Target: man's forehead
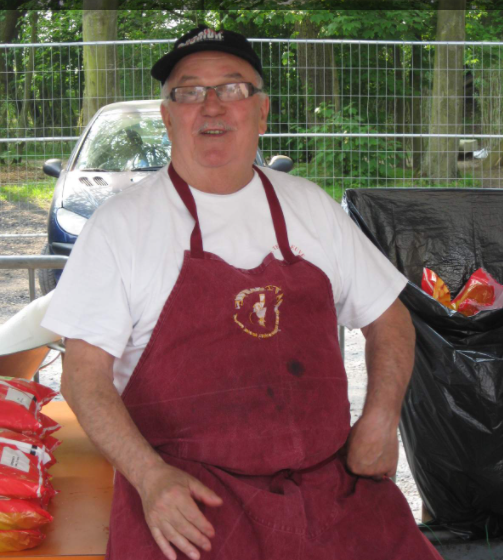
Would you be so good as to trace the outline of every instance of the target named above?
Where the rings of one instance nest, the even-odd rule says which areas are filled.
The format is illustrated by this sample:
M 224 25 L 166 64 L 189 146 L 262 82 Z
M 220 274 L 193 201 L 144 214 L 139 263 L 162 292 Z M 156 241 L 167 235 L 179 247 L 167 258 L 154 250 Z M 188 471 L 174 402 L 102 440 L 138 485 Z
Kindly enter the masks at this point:
M 192 54 L 185 57 L 176 64 L 169 77 L 169 81 L 187 81 L 191 79 L 196 79 L 210 73 L 216 73 L 226 78 L 249 80 L 254 75 L 254 71 L 251 65 L 247 62 L 239 57 L 226 53 L 215 51 L 205 51 Z

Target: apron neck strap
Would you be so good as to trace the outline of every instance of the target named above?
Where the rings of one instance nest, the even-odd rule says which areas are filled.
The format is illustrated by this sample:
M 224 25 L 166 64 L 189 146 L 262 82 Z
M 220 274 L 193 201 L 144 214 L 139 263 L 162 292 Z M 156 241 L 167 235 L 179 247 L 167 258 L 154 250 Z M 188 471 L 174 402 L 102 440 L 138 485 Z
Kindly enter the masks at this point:
M 168 173 L 172 182 L 176 190 L 183 202 L 195 221 L 195 225 L 191 235 L 190 248 L 192 258 L 204 258 L 202 239 L 197 212 L 196 203 L 187 183 L 178 175 L 171 162 L 168 168 Z
M 255 164 L 253 167 L 258 174 L 262 182 L 268 202 L 279 248 L 285 261 L 291 264 L 299 260 L 291 250 L 288 238 L 286 224 L 282 210 L 279 201 L 272 185 L 268 178 Z M 188 210 L 195 221 L 193 232 L 192 230 L 190 245 L 191 257 L 196 258 L 204 258 L 203 246 L 196 204 L 192 193 L 186 182 L 178 175 L 171 162 L 168 168 L 169 176 L 177 192 Z
M 275 191 L 269 179 L 259 167 L 255 165 L 253 167 L 258 174 L 262 182 L 269 205 L 275 231 L 277 241 L 283 257 L 285 261 L 292 264 L 300 259 L 294 255 L 290 247 L 290 243 L 288 237 L 286 224 L 283 212 Z

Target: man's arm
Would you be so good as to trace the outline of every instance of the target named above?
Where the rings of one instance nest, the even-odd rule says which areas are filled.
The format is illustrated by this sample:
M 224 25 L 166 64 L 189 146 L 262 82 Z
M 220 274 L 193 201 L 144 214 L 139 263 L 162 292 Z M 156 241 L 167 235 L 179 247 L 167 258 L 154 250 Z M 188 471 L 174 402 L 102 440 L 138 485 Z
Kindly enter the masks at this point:
M 198 508 L 194 499 L 211 506 L 221 505 L 222 501 L 215 493 L 193 477 L 181 470 L 167 465 L 144 438 L 136 427 L 113 384 L 113 356 L 104 351 L 81 340 L 67 339 L 62 382 L 62 393 L 89 437 L 115 468 L 122 473 L 138 492 L 141 498 L 147 523 L 155 540 L 165 555 L 171 560 L 177 558 L 172 544 L 192 558 L 198 559 L 200 555 L 194 544 L 205 550 L 211 550 L 210 537 L 214 537 L 214 529 Z
M 398 444 L 397 431 L 403 399 L 410 379 L 414 362 L 415 333 L 409 313 L 402 303 L 397 299 L 378 319 L 362 329 L 366 342 L 365 353 L 368 376 L 367 395 L 361 418 L 354 425 L 349 436 L 347 462 L 348 467 L 354 474 L 378 478 L 385 476 L 393 476 L 396 472 L 398 457 Z

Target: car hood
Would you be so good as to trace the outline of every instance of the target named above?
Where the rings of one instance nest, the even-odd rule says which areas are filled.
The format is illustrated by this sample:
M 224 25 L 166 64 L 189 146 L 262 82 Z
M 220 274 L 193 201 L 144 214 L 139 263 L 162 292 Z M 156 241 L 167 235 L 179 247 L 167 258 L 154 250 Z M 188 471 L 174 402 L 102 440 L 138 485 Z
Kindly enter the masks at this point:
M 78 214 L 88 219 L 97 208 L 107 199 L 155 172 L 153 171 L 98 172 L 80 171 L 69 171 L 65 180 L 63 191 L 62 206 L 68 210 Z

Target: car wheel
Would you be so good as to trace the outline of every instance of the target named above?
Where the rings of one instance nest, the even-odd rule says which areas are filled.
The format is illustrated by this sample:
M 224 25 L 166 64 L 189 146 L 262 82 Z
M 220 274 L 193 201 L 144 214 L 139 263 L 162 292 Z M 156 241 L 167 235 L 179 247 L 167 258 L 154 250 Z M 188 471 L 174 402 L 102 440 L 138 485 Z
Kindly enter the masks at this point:
M 42 295 L 45 295 L 51 291 L 56 288 L 55 269 L 38 269 L 38 277 L 39 285 Z M 46 244 L 43 249 L 41 255 L 51 255 L 48 243 Z

